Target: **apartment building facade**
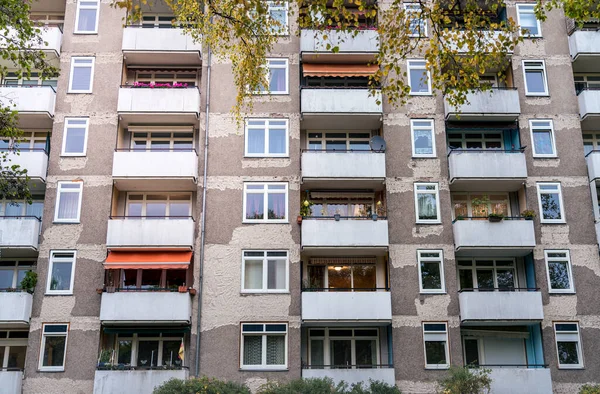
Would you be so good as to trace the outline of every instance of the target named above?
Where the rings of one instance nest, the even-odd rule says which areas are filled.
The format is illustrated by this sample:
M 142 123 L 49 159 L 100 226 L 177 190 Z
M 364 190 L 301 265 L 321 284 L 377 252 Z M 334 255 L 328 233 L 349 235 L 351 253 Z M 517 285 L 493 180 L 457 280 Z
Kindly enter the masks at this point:
M 505 12 L 532 33 L 510 56 L 507 82 L 483 75 L 482 82 L 492 84 L 492 93 L 477 93 L 457 112 L 423 78 L 424 60 L 410 58 L 404 66 L 411 82 L 412 97 L 406 106 L 393 107 L 366 88 L 377 46 L 376 20 L 361 20 L 363 30 L 355 37 L 340 41 L 340 52 L 329 54 L 318 31 L 298 30 L 285 8 L 272 5 L 270 13 L 288 26 L 268 60 L 270 94 L 257 91 L 253 110 L 239 126 L 230 112 L 236 97 L 230 66 L 174 27 L 168 7 L 158 4 L 144 11 L 141 23 L 124 27 L 125 12 L 99 0 L 49 0 L 32 4 L 32 18 L 44 22 L 45 49 L 62 72 L 56 81 L 20 80 L 5 75 L 0 89 L 15 100 L 28 145 L 20 142 L 20 158 L 31 176 L 34 204 L 2 205 L 0 225 L 0 288 L 15 289 L 29 269 L 39 273 L 34 294 L 21 291 L 0 291 L 0 393 L 147 393 L 165 380 L 198 374 L 242 382 L 255 389 L 268 381 L 320 376 L 350 382 L 374 379 L 397 385 L 405 393 L 432 393 L 450 364 L 490 367 L 494 393 L 576 393 L 583 383 L 599 381 L 600 313 L 594 290 L 600 284 L 598 182 L 600 178 L 600 103 L 599 34 L 594 24 L 576 27 L 554 10 L 543 24 L 534 19 L 531 3 L 509 4 Z

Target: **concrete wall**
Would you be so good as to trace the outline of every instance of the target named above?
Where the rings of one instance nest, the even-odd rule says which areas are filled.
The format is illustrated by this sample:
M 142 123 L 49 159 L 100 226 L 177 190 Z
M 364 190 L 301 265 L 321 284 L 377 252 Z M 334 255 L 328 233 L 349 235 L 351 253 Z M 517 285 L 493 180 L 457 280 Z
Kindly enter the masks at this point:
M 102 371 L 98 370 L 95 373 L 93 394 L 144 394 L 151 393 L 154 388 L 166 382 L 171 379 L 187 379 L 190 373 L 186 370 L 175 370 L 121 371 Z
M 177 322 L 182 323 L 191 321 L 191 298 L 188 293 L 168 292 L 118 292 L 114 293 L 103 293 L 99 319 L 103 322 L 119 323 L 117 322 L 166 322 L 170 323 Z
M 460 318 L 463 323 L 474 323 L 478 321 L 541 321 L 544 317 L 541 292 L 535 291 L 521 291 L 511 292 L 495 291 L 491 292 L 479 291 L 477 292 L 462 292 L 459 294 Z
M 355 321 L 359 320 L 376 321 L 391 321 L 392 317 L 391 312 L 391 295 L 388 291 L 372 292 L 320 292 L 304 291 L 302 294 L 302 319 L 306 321 L 337 321 Z
M 26 292 L 2 292 L 0 295 L 0 323 L 2 324 L 11 323 L 28 325 L 31 317 L 32 303 L 33 296 Z M 0 372 L 0 379 L 1 381 L 2 372 Z

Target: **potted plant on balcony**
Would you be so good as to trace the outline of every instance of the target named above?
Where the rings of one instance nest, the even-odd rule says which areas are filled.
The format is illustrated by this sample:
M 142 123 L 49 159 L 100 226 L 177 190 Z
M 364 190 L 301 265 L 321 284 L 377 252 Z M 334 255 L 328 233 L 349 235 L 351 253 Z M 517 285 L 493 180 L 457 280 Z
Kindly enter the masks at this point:
M 302 202 L 300 210 L 300 214 L 297 219 L 298 224 L 301 224 L 302 222 L 303 217 L 309 216 L 313 213 L 311 208 L 313 204 L 314 203 L 310 202 L 307 198 Z
M 30 270 L 26 272 L 25 277 L 21 280 L 20 287 L 22 289 L 32 294 L 37 283 L 37 273 L 33 271 Z
M 111 359 L 112 359 L 112 355 L 111 351 L 107 349 L 103 349 L 100 353 L 97 365 L 99 369 L 110 369 L 112 368 L 112 364 Z
M 493 222 L 493 223 L 502 221 L 504 217 L 505 216 L 499 213 L 490 213 L 488 216 L 488 218 L 489 222 Z
M 490 200 L 488 196 L 484 194 L 480 197 L 473 198 L 471 201 L 472 211 L 472 216 L 476 218 L 482 218 L 489 217 L 488 212 L 488 208 Z
M 334 215 L 334 217 L 335 221 L 339 221 L 341 218 L 341 214 L 339 210 L 340 209 L 336 209 Z
M 184 284 L 180 286 L 178 286 L 178 292 L 181 293 L 186 293 L 188 290 L 187 286 Z
M 381 200 L 378 200 L 375 207 L 375 212 L 376 213 L 372 214 L 372 218 L 375 222 L 378 218 L 379 217 L 385 217 L 386 213 L 386 210 Z
M 525 210 L 521 212 L 521 216 L 527 220 L 532 220 L 534 219 L 536 215 L 535 211 L 531 210 Z

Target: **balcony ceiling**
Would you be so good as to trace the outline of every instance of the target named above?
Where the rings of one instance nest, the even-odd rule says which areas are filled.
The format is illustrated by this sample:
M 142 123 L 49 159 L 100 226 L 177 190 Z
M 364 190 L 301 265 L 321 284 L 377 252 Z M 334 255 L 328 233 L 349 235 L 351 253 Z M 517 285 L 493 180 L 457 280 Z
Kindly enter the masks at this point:
M 302 258 L 315 256 L 324 257 L 344 257 L 367 256 L 387 256 L 388 252 L 388 247 L 316 247 L 310 247 L 304 246 L 302 249 Z
M 124 62 L 128 67 L 139 66 L 144 66 L 151 65 L 154 67 L 171 67 L 175 66 L 188 67 L 198 67 L 202 65 L 201 53 L 198 51 L 147 51 L 123 50 Z
M 495 179 L 491 178 L 483 179 L 466 179 L 457 178 L 450 180 L 450 191 L 481 191 L 483 190 L 487 192 L 513 192 L 518 190 L 525 184 L 525 179 Z

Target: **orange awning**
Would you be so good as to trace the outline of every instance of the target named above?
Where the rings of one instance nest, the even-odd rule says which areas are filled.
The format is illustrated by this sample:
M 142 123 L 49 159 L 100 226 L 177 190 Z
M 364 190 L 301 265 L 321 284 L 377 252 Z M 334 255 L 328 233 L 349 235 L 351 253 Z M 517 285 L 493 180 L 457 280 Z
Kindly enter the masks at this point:
M 192 256 L 192 252 L 127 252 L 111 251 L 108 256 L 104 264 L 105 269 L 188 269 Z
M 336 77 L 367 77 L 376 73 L 379 69 L 377 65 L 335 64 L 309 64 L 303 64 L 303 73 L 304 77 L 309 76 Z

